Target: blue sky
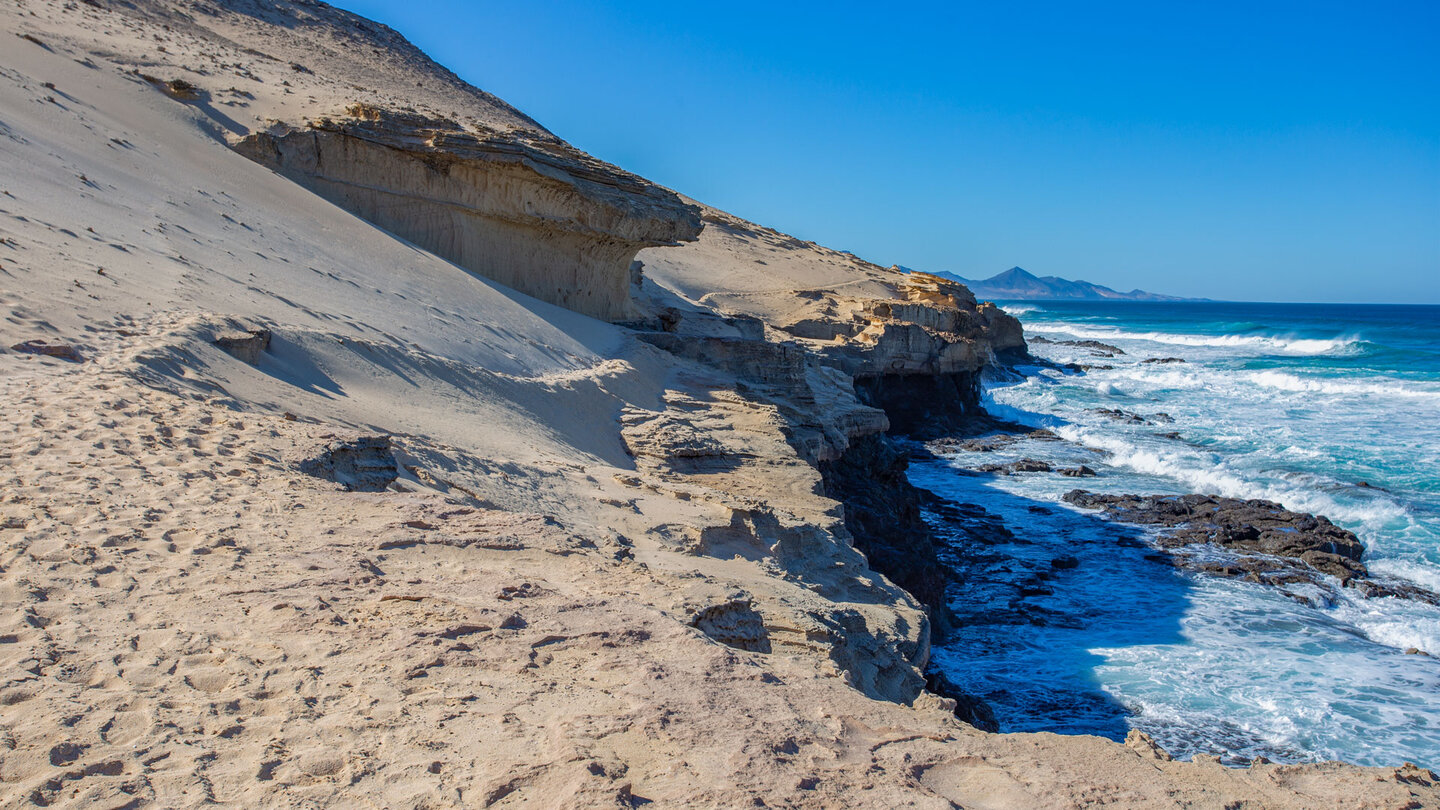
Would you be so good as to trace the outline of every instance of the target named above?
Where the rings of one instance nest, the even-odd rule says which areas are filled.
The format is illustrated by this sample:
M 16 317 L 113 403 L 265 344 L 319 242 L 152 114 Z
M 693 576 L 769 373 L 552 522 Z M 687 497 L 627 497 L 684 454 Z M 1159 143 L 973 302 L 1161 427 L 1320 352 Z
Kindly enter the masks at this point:
M 477 2 L 473 0 L 340 0 L 337 5 L 391 25 L 462 77 L 511 103 L 587 152 L 734 214 L 883 263 L 986 277 L 1012 266 L 1129 289 L 1242 300 L 1440 303 L 1440 2 L 1170 3 L 919 3 L 908 6 L 845 3 Z

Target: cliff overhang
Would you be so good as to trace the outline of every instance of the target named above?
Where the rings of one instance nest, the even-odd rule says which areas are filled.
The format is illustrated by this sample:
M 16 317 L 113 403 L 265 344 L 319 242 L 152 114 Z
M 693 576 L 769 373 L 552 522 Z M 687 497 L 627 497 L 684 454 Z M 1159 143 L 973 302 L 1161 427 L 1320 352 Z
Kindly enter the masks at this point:
M 698 238 L 702 225 L 698 210 L 667 190 L 597 160 L 557 140 L 518 132 L 503 133 L 463 126 L 456 121 L 353 104 L 344 116 L 321 118 L 298 127 L 280 123 L 237 140 L 233 148 L 347 210 L 470 271 L 547 302 L 603 320 L 616 321 L 634 317 L 631 264 L 637 252 L 646 247 L 669 246 Z

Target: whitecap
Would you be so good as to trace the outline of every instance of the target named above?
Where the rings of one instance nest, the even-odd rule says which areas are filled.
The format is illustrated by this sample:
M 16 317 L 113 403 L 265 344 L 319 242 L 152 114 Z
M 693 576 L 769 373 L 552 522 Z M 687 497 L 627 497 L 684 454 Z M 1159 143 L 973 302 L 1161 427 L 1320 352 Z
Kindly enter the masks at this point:
M 1093 431 L 1072 423 L 1056 428 L 1056 432 L 1069 441 L 1110 452 L 1106 463 L 1112 466 L 1177 482 L 1192 491 L 1225 497 L 1247 499 L 1258 498 L 1278 502 L 1287 508 L 1321 515 L 1356 527 L 1379 526 L 1394 521 L 1409 519 L 1404 506 L 1389 498 L 1377 497 L 1358 503 L 1335 498 L 1318 487 L 1314 476 L 1301 474 L 1285 485 L 1261 483 L 1252 479 L 1253 472 L 1242 475 L 1227 469 L 1223 461 L 1213 454 L 1193 451 L 1174 452 L 1137 446 L 1107 430 Z
M 1250 383 L 1281 391 L 1300 393 L 1319 393 L 1343 396 L 1375 395 L 1414 398 L 1440 398 L 1440 388 L 1418 388 L 1399 381 L 1373 382 L 1332 378 L 1325 379 L 1309 378 L 1274 370 L 1250 372 L 1247 376 Z
M 1043 331 L 1059 332 L 1081 338 L 1110 341 L 1131 340 L 1182 346 L 1249 349 L 1271 354 L 1306 356 L 1359 354 L 1363 347 L 1361 341 L 1350 337 L 1339 337 L 1331 339 L 1302 338 L 1245 334 L 1206 335 L 1180 334 L 1153 331 L 1135 332 L 1110 328 L 1099 329 L 1064 323 L 1048 323 Z

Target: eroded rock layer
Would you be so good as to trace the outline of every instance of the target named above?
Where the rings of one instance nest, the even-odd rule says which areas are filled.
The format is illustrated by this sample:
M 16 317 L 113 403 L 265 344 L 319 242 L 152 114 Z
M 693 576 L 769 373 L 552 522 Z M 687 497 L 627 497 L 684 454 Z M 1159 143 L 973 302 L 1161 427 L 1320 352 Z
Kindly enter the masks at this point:
M 694 239 L 701 229 L 697 211 L 673 194 L 573 150 L 496 132 L 469 132 L 456 121 L 392 112 L 357 103 L 344 118 L 322 118 L 301 129 L 281 125 L 239 139 L 236 150 L 294 180 L 340 206 L 463 267 L 535 297 L 604 320 L 623 320 L 635 314 L 630 298 L 632 260 L 640 249 Z

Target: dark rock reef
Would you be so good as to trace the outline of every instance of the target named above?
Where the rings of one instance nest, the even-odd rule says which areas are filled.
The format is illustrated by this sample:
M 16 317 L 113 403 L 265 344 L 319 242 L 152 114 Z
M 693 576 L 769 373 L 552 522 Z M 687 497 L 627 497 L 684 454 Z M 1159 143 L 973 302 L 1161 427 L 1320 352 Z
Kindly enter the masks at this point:
M 1131 524 L 1159 526 L 1155 541 L 1164 549 L 1181 552 L 1170 557 L 1176 565 L 1222 576 L 1237 577 L 1272 585 L 1313 584 L 1329 590 L 1321 574 L 1337 578 L 1342 586 L 1351 588 L 1368 597 L 1399 597 L 1440 604 L 1440 595 L 1412 585 L 1375 579 L 1363 562 L 1364 547 L 1355 534 L 1336 525 L 1323 516 L 1291 511 L 1276 503 L 1263 500 L 1244 500 L 1197 494 L 1181 495 L 1105 495 L 1077 489 L 1066 494 L 1062 500 L 1083 508 L 1103 510 L 1107 517 Z M 1190 547 L 1211 544 L 1234 555 L 1220 559 L 1193 554 Z

